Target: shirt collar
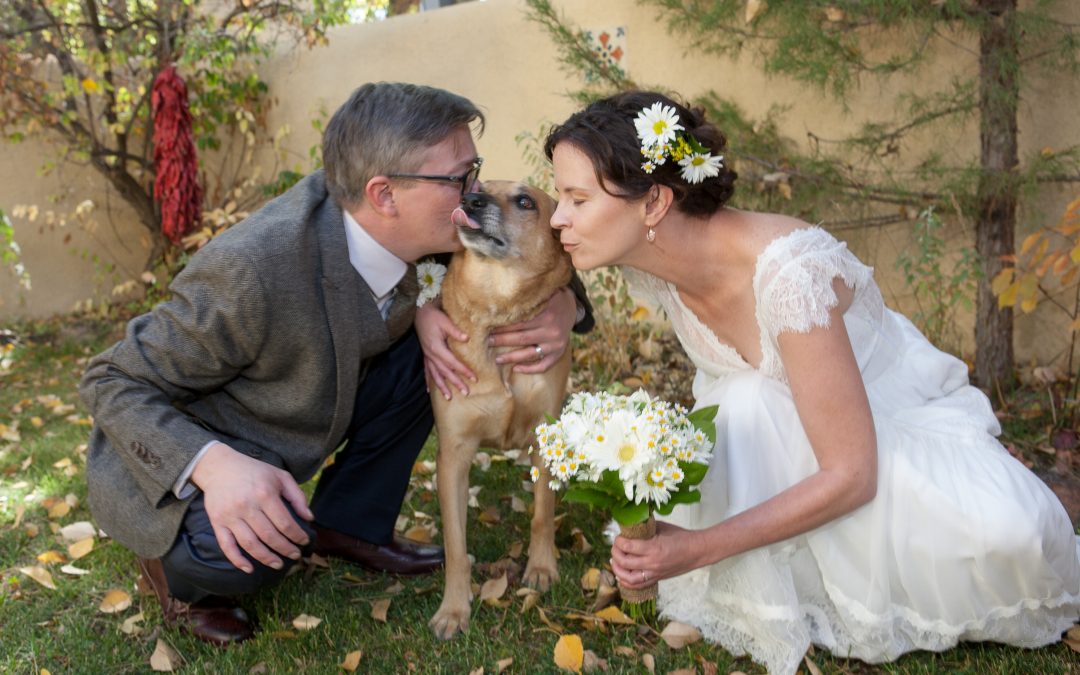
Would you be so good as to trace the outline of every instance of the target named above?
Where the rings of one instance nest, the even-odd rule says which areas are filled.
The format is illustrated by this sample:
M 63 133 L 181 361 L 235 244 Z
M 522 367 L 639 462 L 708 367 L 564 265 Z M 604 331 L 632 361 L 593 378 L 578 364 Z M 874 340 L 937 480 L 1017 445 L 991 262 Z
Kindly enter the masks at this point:
M 398 285 L 407 270 L 407 264 L 377 242 L 348 212 L 343 210 L 343 218 L 346 231 L 349 258 L 352 265 L 362 277 L 377 299 L 385 296 Z

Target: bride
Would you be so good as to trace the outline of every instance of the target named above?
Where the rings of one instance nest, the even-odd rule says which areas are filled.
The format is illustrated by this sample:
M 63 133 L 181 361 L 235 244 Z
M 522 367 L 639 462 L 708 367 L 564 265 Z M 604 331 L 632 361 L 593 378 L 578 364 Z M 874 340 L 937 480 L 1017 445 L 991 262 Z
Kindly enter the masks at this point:
M 578 270 L 619 264 L 633 287 L 662 305 L 697 371 L 693 391 L 698 407 L 719 403 L 716 450 L 698 504 L 678 507 L 650 541 L 616 539 L 611 566 L 622 583 L 633 588 L 659 581 L 659 605 L 666 616 L 693 625 L 735 655 L 748 654 L 774 673 L 794 673 L 810 643 L 869 662 L 887 662 L 913 649 L 944 650 L 963 640 L 991 640 L 1029 648 L 1055 642 L 1080 616 L 1080 547 L 1066 512 L 1053 493 L 994 440 L 1000 429 L 986 396 L 968 384 L 966 364 L 932 346 L 905 317 L 886 308 L 869 268 L 824 230 L 782 215 L 741 211 L 726 205 L 737 175 L 723 163 L 724 136 L 701 113 L 660 94 L 637 90 L 593 103 L 552 130 L 544 147 L 553 164 L 559 203 L 551 222 Z

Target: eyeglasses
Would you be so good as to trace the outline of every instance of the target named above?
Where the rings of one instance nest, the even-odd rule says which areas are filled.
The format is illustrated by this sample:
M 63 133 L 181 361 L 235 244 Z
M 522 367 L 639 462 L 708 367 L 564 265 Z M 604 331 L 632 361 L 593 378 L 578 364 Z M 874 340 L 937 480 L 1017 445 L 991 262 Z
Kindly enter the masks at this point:
M 473 162 L 469 170 L 464 174 L 459 176 L 439 175 L 409 174 L 389 174 L 388 177 L 393 178 L 447 182 L 460 184 L 461 188 L 461 196 L 463 197 L 471 186 L 477 181 L 481 166 L 483 162 L 483 158 L 478 157 Z

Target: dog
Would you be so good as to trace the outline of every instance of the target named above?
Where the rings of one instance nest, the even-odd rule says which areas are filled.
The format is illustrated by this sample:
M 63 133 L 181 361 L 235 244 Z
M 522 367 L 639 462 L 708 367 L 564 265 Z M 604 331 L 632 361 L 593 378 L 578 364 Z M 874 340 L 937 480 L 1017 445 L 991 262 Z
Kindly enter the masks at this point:
M 549 224 L 556 203 L 540 189 L 509 181 L 484 182 L 484 192 L 465 195 L 461 206 L 473 224 L 457 226 L 464 249 L 454 254 L 441 287 L 442 309 L 470 338 L 465 342 L 450 341 L 450 348 L 478 377 L 468 396 L 456 396 L 447 401 L 435 387 L 430 388 L 438 438 L 437 483 L 445 546 L 445 590 L 441 605 L 429 623 L 436 635 L 445 640 L 466 629 L 470 620 L 471 577 L 466 545 L 466 513 L 470 465 L 479 446 L 502 449 L 530 447 L 535 441 L 534 429 L 547 415 L 558 416 L 565 395 L 571 363 L 569 349 L 543 374 L 523 374 L 495 362 L 496 351 L 486 345 L 490 329 L 530 319 L 541 311 L 553 293 L 570 282 L 573 266 Z M 532 462 L 542 473 L 535 485 L 528 560 L 523 580 L 531 586 L 546 591 L 558 577 L 554 539 L 554 495 L 548 484 L 550 479 L 541 459 L 534 454 Z

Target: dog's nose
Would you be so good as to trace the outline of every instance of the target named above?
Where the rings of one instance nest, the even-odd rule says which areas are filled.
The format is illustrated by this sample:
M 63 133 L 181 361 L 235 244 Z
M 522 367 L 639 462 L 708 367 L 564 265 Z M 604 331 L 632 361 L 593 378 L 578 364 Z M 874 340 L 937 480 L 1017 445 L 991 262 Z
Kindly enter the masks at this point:
M 471 212 L 479 210 L 485 207 L 488 203 L 488 197 L 485 193 L 468 193 L 462 197 L 462 206 L 467 212 Z

